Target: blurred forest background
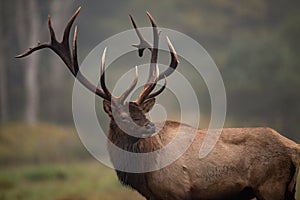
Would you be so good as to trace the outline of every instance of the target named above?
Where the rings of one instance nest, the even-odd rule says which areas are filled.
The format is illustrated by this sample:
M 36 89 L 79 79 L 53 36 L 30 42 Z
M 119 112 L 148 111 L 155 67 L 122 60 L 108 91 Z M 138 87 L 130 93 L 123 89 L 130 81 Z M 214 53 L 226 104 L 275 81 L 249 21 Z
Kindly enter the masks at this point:
M 272 127 L 284 135 L 300 143 L 300 129 L 299 124 L 300 115 L 300 1 L 294 0 L 231 0 L 191 1 L 175 0 L 149 1 L 135 0 L 88 1 L 35 0 L 0 0 L 0 156 L 0 199 L 125 199 L 142 199 L 139 195 L 120 186 L 112 170 L 102 166 L 91 158 L 80 142 L 74 128 L 72 113 L 72 90 L 74 79 L 57 57 L 47 51 L 36 53 L 25 59 L 15 59 L 14 56 L 35 45 L 39 41 L 48 41 L 47 15 L 51 14 L 53 26 L 59 38 L 67 20 L 78 7 L 82 5 L 82 10 L 75 23 L 79 28 L 79 62 L 100 42 L 113 35 L 131 28 L 128 13 L 133 14 L 141 27 L 150 25 L 144 11 L 150 11 L 160 27 L 177 30 L 190 36 L 201 44 L 208 52 L 216 63 L 222 75 L 226 89 L 227 99 L 227 115 L 225 127 L 266 126 Z M 201 84 L 198 88 L 197 93 L 204 121 L 208 122 L 210 111 L 209 94 L 202 80 Z M 185 71 L 179 66 L 185 76 L 190 76 L 191 85 L 199 85 L 199 77 L 193 77 L 192 72 Z M 107 117 L 102 111 L 101 99 L 99 102 L 99 118 L 103 124 L 107 124 Z M 107 74 L 108 85 L 112 86 L 115 79 L 111 76 L 118 71 L 116 65 L 116 72 L 112 71 Z M 171 117 L 176 114 L 176 109 L 171 109 Z M 206 127 L 208 123 L 201 123 L 201 127 Z M 169 102 L 168 98 L 161 102 Z

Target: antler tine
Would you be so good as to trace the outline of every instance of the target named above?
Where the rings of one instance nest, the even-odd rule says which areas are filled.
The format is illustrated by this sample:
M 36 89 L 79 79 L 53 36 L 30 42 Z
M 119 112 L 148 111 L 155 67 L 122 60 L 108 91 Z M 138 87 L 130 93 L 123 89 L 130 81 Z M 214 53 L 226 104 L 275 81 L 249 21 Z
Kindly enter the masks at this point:
M 152 91 L 155 87 L 158 80 L 158 75 L 159 77 L 158 70 L 157 62 L 158 56 L 158 48 L 159 38 L 159 34 L 156 23 L 155 22 L 153 18 L 150 14 L 151 13 L 147 12 L 147 15 L 151 23 L 153 31 L 153 44 L 152 48 L 149 48 L 151 52 L 151 59 L 150 64 L 149 75 L 146 83 L 141 93 L 136 101 L 138 103 L 142 103 Z M 145 41 L 147 40 L 143 39 L 137 27 L 135 22 L 132 17 L 131 17 L 133 24 L 138 36 L 140 39 L 140 41 Z
M 77 57 L 77 27 L 75 27 L 74 34 L 72 50 L 72 55 L 70 51 L 69 40 L 70 31 L 73 24 L 80 11 L 81 7 L 80 6 L 70 19 L 67 24 L 64 31 L 63 38 L 62 42 L 58 42 L 55 35 L 55 31 L 53 29 L 51 22 L 51 18 L 52 17 L 48 16 L 48 26 L 50 34 L 50 42 L 46 43 L 41 43 L 43 44 L 38 43 L 38 45 L 34 47 L 29 49 L 23 53 L 16 56 L 16 58 L 22 58 L 27 56 L 36 51 L 41 49 L 48 48 L 52 50 L 60 57 L 71 72 L 86 88 L 95 93 L 99 96 L 111 102 L 111 97 L 105 93 L 99 88 L 94 85 L 79 71 L 79 67 Z
M 73 39 L 72 52 L 73 58 L 73 62 L 74 68 L 73 66 L 74 72 L 73 74 L 75 75 L 77 74 L 79 70 L 79 66 L 77 56 L 77 29 L 78 31 L 77 26 L 75 26 L 74 34 Z
M 157 61 L 158 57 L 158 52 L 159 34 L 155 20 L 153 18 L 149 12 L 147 12 L 147 15 L 151 23 L 153 31 L 153 45 L 151 49 L 149 48 L 151 51 L 151 62 L 150 66 L 148 79 L 140 95 L 136 101 L 136 102 L 140 104 L 141 103 L 147 99 L 152 98 L 160 94 L 166 87 L 166 77 L 167 77 L 174 72 L 174 71 L 178 65 L 179 61 L 178 60 L 177 54 L 173 46 L 168 37 L 166 37 L 171 57 L 171 62 L 168 69 L 166 69 L 163 73 L 159 74 L 158 71 Z M 142 36 L 138 29 L 136 24 L 132 16 L 130 15 L 131 20 L 138 36 L 140 40 L 140 44 L 138 45 L 133 45 L 139 48 L 139 54 L 143 55 L 142 54 L 145 48 L 142 47 L 141 44 L 146 41 Z M 160 79 L 164 78 L 165 82 L 163 86 L 157 91 L 151 94 L 157 83 L 157 81 L 162 80 Z M 148 41 L 147 44 L 149 45 Z
M 17 58 L 22 58 L 27 56 L 36 51 L 44 48 L 48 48 L 53 49 L 52 46 L 52 44 L 56 42 L 57 44 L 57 42 L 54 30 L 53 30 L 51 22 L 51 18 L 49 14 L 48 17 L 48 27 L 50 34 L 50 43 L 41 43 L 43 44 L 38 43 L 38 45 L 32 48 L 30 48 L 26 51 L 23 53 L 16 56 L 14 57 Z
M 140 104 L 145 101 L 151 92 L 152 92 L 156 85 L 158 80 L 159 74 L 159 69 L 157 65 L 156 66 L 156 71 L 155 69 L 156 73 L 155 78 L 153 82 L 148 84 L 148 87 L 144 87 L 144 88 L 141 93 L 137 100 L 135 101 L 139 104 Z
M 27 51 L 19 55 L 15 57 L 17 58 L 21 58 L 29 55 L 35 51 L 45 48 L 49 48 L 53 50 L 63 61 L 72 73 L 74 75 L 76 75 L 72 61 L 70 53 L 69 42 L 69 38 L 70 30 L 75 20 L 81 9 L 81 7 L 79 7 L 70 19 L 65 28 L 65 29 L 62 42 L 58 42 L 56 38 L 55 33 L 52 26 L 51 19 L 50 15 L 48 15 L 48 27 L 50 34 L 50 43 L 45 43 L 39 44 L 35 47 L 31 48 Z
M 172 44 L 167 35 L 167 38 L 166 36 L 167 41 L 171 56 L 171 62 L 168 68 L 162 73 L 158 76 L 157 81 L 161 80 L 163 77 L 165 81 L 163 86 L 157 91 L 153 93 L 148 95 L 145 100 L 148 99 L 153 98 L 163 92 L 166 87 L 167 81 L 166 82 L 166 77 L 173 73 L 178 65 L 179 61 L 178 60 L 177 54 Z
M 136 65 L 135 70 L 135 77 L 132 83 L 131 84 L 123 94 L 119 97 L 120 101 L 121 102 L 123 103 L 124 101 L 135 87 L 138 81 L 138 69 Z
M 105 93 L 99 88 L 90 83 L 79 70 L 79 68 L 77 56 L 77 26 L 75 26 L 73 41 L 72 51 L 73 59 L 73 65 L 74 73 L 72 72 L 75 77 L 86 87 L 91 91 L 96 93 L 99 96 L 109 101 L 111 100 L 111 96 Z
M 146 13 L 152 25 L 152 27 L 157 27 L 156 23 L 154 19 L 151 14 L 147 11 Z
M 125 90 L 121 96 L 117 98 L 117 97 L 112 96 L 111 92 L 110 92 L 106 86 L 105 81 L 105 59 L 107 48 L 105 48 L 103 52 L 102 58 L 101 61 L 101 72 L 100 83 L 103 90 L 106 95 L 111 99 L 113 103 L 117 103 L 123 104 L 124 102 L 124 101 L 130 93 L 135 87 L 137 83 L 138 79 L 138 70 L 136 65 L 135 70 L 135 76 L 134 80 L 130 86 Z
M 50 43 L 54 43 L 57 42 L 56 38 L 55 33 L 52 26 L 51 17 L 52 16 L 48 15 L 48 22 L 47 20 L 48 24 L 48 28 L 50 33 Z
M 73 24 L 81 9 L 81 7 L 79 7 L 70 19 L 65 28 L 63 35 L 62 43 L 66 45 L 64 46 L 70 46 L 68 45 L 69 41 L 69 37 L 71 28 Z
M 152 25 L 153 35 L 153 46 L 151 50 L 151 60 L 149 72 L 149 75 L 147 83 L 145 86 L 146 88 L 148 84 L 154 81 L 155 78 L 156 80 L 155 74 L 156 76 L 156 69 L 159 69 L 155 66 L 157 66 L 158 52 L 159 34 L 156 23 L 155 22 L 153 18 L 150 14 L 151 13 L 147 12 L 147 15 Z
M 145 100 L 153 98 L 157 96 L 161 93 L 163 92 L 166 87 L 167 82 L 166 77 L 165 75 L 164 80 L 164 84 L 158 91 L 154 92 L 151 94 L 149 94 Z
M 27 51 L 16 56 L 14 57 L 17 58 L 21 58 L 25 57 L 29 55 L 35 51 L 45 48 L 51 48 L 50 45 L 51 44 L 45 43 L 41 44 L 38 45 L 38 46 L 31 48 L 30 47 Z
M 177 67 L 179 63 L 177 54 L 173 46 L 168 37 L 169 36 L 166 36 L 167 44 L 168 42 L 168 47 L 170 52 L 171 58 L 171 62 L 169 66 L 165 71 L 160 74 L 158 80 L 162 80 L 160 79 L 167 77 L 174 72 Z
M 131 46 L 138 48 L 138 52 L 140 57 L 144 56 L 143 55 L 144 50 L 147 48 L 151 50 L 151 46 L 149 42 L 143 38 L 142 34 L 140 32 L 132 15 L 129 14 L 132 24 L 140 41 L 140 43 L 139 44 L 135 44 Z
M 101 74 L 100 80 L 101 86 L 105 94 L 107 94 L 107 96 L 111 98 L 112 96 L 110 92 L 106 86 L 105 81 L 105 59 L 107 48 L 105 48 L 102 55 L 101 64 L 101 70 L 100 74 Z

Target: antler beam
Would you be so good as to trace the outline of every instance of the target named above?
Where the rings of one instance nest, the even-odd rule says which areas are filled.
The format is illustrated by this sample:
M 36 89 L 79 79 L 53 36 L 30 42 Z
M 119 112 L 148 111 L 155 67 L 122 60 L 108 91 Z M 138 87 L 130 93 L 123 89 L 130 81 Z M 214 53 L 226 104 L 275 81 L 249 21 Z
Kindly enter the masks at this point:
M 143 37 L 137 26 L 137 25 L 133 17 L 130 14 L 130 18 L 137 35 L 140 41 L 140 43 L 136 45 L 132 45 L 137 48 L 138 48 L 139 56 L 143 56 L 143 53 L 145 49 L 149 49 L 151 52 L 151 60 L 148 79 L 144 87 L 136 101 L 139 105 L 147 99 L 152 98 L 158 95 L 165 89 L 166 85 L 166 79 L 163 87 L 157 91 L 151 94 L 151 93 L 154 89 L 158 81 L 169 76 L 176 68 L 179 62 L 178 59 L 176 52 L 168 37 L 166 38 L 167 40 L 168 45 L 171 57 L 171 62 L 169 66 L 165 71 L 160 74 L 158 72 L 158 65 L 157 67 L 158 54 L 159 34 L 156 23 L 152 16 L 147 11 L 147 15 L 151 23 L 153 31 L 153 45 L 151 46 L 149 42 L 145 39 Z

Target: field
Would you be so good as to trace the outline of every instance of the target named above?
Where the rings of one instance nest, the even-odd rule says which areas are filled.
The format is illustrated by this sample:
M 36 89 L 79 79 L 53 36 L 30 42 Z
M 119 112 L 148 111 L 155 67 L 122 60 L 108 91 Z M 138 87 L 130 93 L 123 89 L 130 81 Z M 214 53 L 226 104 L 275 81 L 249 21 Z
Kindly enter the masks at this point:
M 10 124 L 0 127 L 0 200 L 133 200 L 142 200 L 143 198 L 136 192 L 128 188 L 122 186 L 118 181 L 114 171 L 95 160 L 88 154 L 81 144 L 75 132 L 72 128 L 62 127 L 46 124 L 42 124 L 33 127 L 29 127 L 22 124 Z
M 71 128 L 47 124 L 39 124 L 35 126 L 27 126 L 21 123 L 15 123 L 0 126 L 0 200 L 122 200 L 143 199 L 140 195 L 128 188 L 123 187 L 118 181 L 114 171 L 109 168 L 104 166 L 89 155 L 79 140 L 75 130 Z
M 0 199 L 3 200 L 80 200 L 122 200 L 143 199 L 140 195 L 128 188 L 123 187 L 117 180 L 114 171 L 101 165 L 99 162 L 93 161 L 88 161 L 84 162 L 76 162 L 65 164 L 53 164 L 16 167 L 2 167 L 0 173 Z

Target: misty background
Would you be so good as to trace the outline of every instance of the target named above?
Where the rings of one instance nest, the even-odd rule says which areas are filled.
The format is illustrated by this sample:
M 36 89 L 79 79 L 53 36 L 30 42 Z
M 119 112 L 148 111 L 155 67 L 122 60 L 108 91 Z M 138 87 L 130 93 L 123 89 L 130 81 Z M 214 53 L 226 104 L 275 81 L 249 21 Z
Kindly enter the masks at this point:
M 178 0 L 148 1 L 134 0 L 90 1 L 34 0 L 0 0 L 0 148 L 0 164 L 4 167 L 0 176 L 0 197 L 13 199 L 20 195 L 24 200 L 28 197 L 17 186 L 23 179 L 18 177 L 14 171 L 5 171 L 7 166 L 23 164 L 30 165 L 53 162 L 62 163 L 72 160 L 80 161 L 91 159 L 90 155 L 85 151 L 77 137 L 74 127 L 72 112 L 72 93 L 74 78 L 57 56 L 48 50 L 37 52 L 24 59 L 16 59 L 15 56 L 36 45 L 38 41 L 43 42 L 49 41 L 47 22 L 47 15 L 50 14 L 56 35 L 59 40 L 66 23 L 78 7 L 83 7 L 74 24 L 78 25 L 78 55 L 80 63 L 97 44 L 115 34 L 132 28 L 128 15 L 132 14 L 140 27 L 150 26 L 145 12 L 150 11 L 159 26 L 179 31 L 193 38 L 203 46 L 218 66 L 225 85 L 227 98 L 227 115 L 224 127 L 247 127 L 268 126 L 299 143 L 300 139 L 299 127 L 300 107 L 300 1 L 292 0 L 269 0 L 233 1 L 221 0 L 204 1 L 192 0 L 188 1 Z M 186 60 L 181 60 L 178 70 L 195 86 L 203 120 L 199 127 L 205 128 L 209 122 L 210 114 L 210 105 L 209 94 L 201 76 L 196 76 Z M 149 62 L 149 53 L 145 54 L 144 58 L 140 59 L 135 51 L 116 61 L 107 72 L 107 84 L 111 89 L 120 76 L 135 65 Z M 167 107 L 168 118 L 177 119 L 180 111 L 174 96 L 167 91 L 158 98 L 159 103 Z M 102 110 L 102 100 L 97 97 L 96 106 L 100 123 L 107 127 L 108 118 Z M 73 176 L 64 171 L 64 167 L 59 167 L 58 172 L 45 169 L 39 175 L 46 173 L 48 178 L 61 173 L 64 181 Z M 160 62 L 168 64 L 169 58 L 167 52 L 161 52 Z M 126 191 L 121 191 L 117 199 L 126 199 Z M 69 192 L 66 196 L 70 199 L 77 199 L 72 196 L 74 192 Z M 82 199 L 86 199 L 84 193 L 91 193 L 87 190 L 82 190 Z M 15 177 L 15 182 L 3 177 Z M 31 194 L 30 189 L 35 187 L 33 183 L 27 193 Z M 105 180 L 103 188 L 110 184 Z M 11 189 L 3 192 L 2 187 Z M 110 191 L 115 191 L 115 183 Z M 103 194 L 95 194 L 95 199 Z M 107 194 L 107 199 L 115 199 Z M 34 181 L 37 174 L 33 173 Z M 123 190 L 117 186 L 117 191 Z M 29 172 L 29 181 L 32 178 Z
M 71 103 L 72 86 L 74 79 L 58 57 L 46 50 L 34 54 L 24 59 L 15 59 L 14 56 L 36 45 L 38 41 L 45 42 L 49 40 L 49 35 L 47 25 L 47 15 L 51 14 L 52 22 L 58 39 L 61 35 L 64 27 L 69 18 L 78 7 L 82 5 L 82 10 L 75 23 L 78 27 L 79 61 L 81 62 L 89 52 L 100 42 L 113 35 L 131 28 L 128 13 L 132 13 L 141 27 L 150 25 L 144 12 L 149 11 L 155 18 L 159 26 L 180 31 L 190 36 L 201 44 L 208 52 L 216 63 L 222 75 L 227 92 L 228 106 L 226 126 L 269 126 L 297 140 L 298 126 L 298 120 L 300 116 L 299 89 L 300 89 L 299 44 L 300 22 L 299 5 L 298 1 L 263 1 L 259 0 L 249 1 L 225 1 L 221 0 L 209 1 L 164 1 L 160 2 L 140 1 L 41 1 L 1 1 L 1 6 L 1 69 L 1 123 L 21 121 L 31 124 L 39 122 L 46 122 L 73 126 Z M 200 104 L 204 114 L 209 115 L 210 107 L 208 95 L 204 86 L 197 89 Z M 112 80 L 116 72 L 107 72 L 108 86 Z M 118 63 L 113 69 L 120 70 L 122 64 L 128 66 L 124 58 L 122 63 Z M 196 85 L 200 77 L 196 77 L 192 80 L 192 85 Z M 185 68 L 184 63 L 178 66 L 179 71 Z M 137 55 L 133 53 L 136 62 L 140 62 Z M 146 53 L 145 62 L 149 60 Z

